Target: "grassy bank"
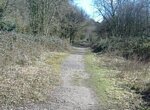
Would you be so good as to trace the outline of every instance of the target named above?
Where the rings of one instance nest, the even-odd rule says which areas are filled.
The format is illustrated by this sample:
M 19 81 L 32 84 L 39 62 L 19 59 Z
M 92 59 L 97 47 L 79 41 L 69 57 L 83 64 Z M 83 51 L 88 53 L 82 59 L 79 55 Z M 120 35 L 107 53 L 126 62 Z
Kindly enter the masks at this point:
M 24 104 L 31 103 L 37 103 L 46 101 L 48 97 L 50 92 L 54 87 L 60 83 L 60 69 L 61 63 L 67 54 L 66 53 L 62 53 L 54 52 L 52 53 L 51 52 L 43 54 L 42 58 L 33 65 L 23 67 L 18 65 L 14 66 L 11 66 L 11 67 L 4 70 L 5 74 L 1 73 L 0 78 L 0 105 L 4 107 L 12 108 L 16 106 L 23 106 Z M 6 73 L 7 71 L 7 75 Z
M 95 91 L 99 99 L 100 104 L 103 110 L 148 110 L 148 106 L 147 108 L 146 105 L 143 105 L 144 102 L 140 93 L 136 94 L 137 91 L 136 91 L 131 88 L 135 87 L 142 91 L 143 91 L 149 88 L 145 85 L 149 82 L 149 70 L 145 71 L 143 70 L 146 69 L 147 65 L 140 65 L 136 65 L 132 62 L 127 61 L 122 58 L 109 55 L 105 54 L 101 55 L 90 54 L 85 56 L 86 65 L 86 69 L 88 73 L 90 73 L 91 77 L 89 80 L 89 82 L 91 86 Z M 139 67 L 138 66 L 142 68 L 136 69 Z
M 67 54 L 67 51 L 65 54 L 64 51 L 69 49 L 69 44 L 61 39 L 57 37 L 39 36 L 35 36 L 22 34 L 12 33 L 0 33 L 0 109 L 6 109 L 6 107 L 8 107 L 7 109 L 11 109 L 14 107 L 18 106 L 22 106 L 25 104 L 30 103 L 36 103 L 43 102 L 47 100 L 49 94 L 54 87 L 60 83 L 60 69 L 61 63 Z

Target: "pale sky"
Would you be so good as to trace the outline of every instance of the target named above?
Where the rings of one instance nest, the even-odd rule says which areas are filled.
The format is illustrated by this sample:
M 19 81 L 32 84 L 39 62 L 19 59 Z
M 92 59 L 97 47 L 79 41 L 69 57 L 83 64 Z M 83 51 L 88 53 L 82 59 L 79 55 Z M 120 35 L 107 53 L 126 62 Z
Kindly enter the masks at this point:
M 85 11 L 90 17 L 91 18 L 95 20 L 96 21 L 101 21 L 102 18 L 98 16 L 97 12 L 96 11 L 96 7 L 95 9 L 93 0 L 74 0 L 74 3 L 78 6 L 84 10 L 85 10 Z

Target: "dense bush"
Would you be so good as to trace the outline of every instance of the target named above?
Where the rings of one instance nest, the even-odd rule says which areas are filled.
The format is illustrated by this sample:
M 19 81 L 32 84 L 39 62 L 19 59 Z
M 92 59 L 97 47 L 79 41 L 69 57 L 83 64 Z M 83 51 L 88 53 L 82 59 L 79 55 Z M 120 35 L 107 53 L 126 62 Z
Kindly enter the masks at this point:
M 94 43 L 92 47 L 94 52 L 114 52 L 118 55 L 120 55 L 128 59 L 135 59 L 143 61 L 143 60 L 145 61 L 149 61 L 150 59 L 150 39 L 146 38 L 134 38 L 130 37 L 126 39 L 124 38 L 112 37 L 108 39 L 103 39 L 99 40 L 99 42 L 95 44 Z
M 31 35 L 21 34 L 11 32 L 1 32 L 0 35 L 0 89 L 0 109 L 6 109 L 5 107 L 11 107 L 7 109 L 13 108 L 13 106 L 19 106 L 28 103 L 45 102 L 48 97 L 49 93 L 53 87 L 57 85 L 59 82 L 59 70 L 62 59 L 65 55 L 64 53 L 58 53 L 55 51 L 63 51 L 69 49 L 68 41 L 67 40 L 63 40 L 58 37 L 54 36 L 46 37 L 48 36 L 35 36 Z
M 95 4 L 99 14 L 103 17 L 103 21 L 101 23 L 97 23 L 97 30 L 96 30 L 98 38 L 95 40 L 96 42 L 93 47 L 95 52 L 105 51 L 116 52 L 116 54 L 122 55 L 124 57 L 128 59 L 132 58 L 133 59 L 149 61 L 150 57 L 150 37 L 149 39 L 150 33 L 150 15 L 149 11 L 150 3 L 148 0 L 116 0 L 118 1 L 110 0 L 95 0 Z
M 3 31 L 0 35 L 0 67 L 2 67 L 7 66 L 11 64 L 15 64 L 24 65 L 32 63 L 35 60 L 44 52 L 49 50 L 50 51 L 63 51 L 68 49 L 69 45 L 67 40 L 63 40 L 58 37 L 35 36 L 22 34 L 10 33 L 3 33 Z

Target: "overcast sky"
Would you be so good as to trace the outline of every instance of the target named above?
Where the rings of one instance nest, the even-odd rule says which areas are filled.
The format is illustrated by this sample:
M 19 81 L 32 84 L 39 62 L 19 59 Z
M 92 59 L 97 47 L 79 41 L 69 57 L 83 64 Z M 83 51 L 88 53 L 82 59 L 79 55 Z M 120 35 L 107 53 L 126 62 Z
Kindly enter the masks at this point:
M 93 0 L 74 0 L 74 2 L 76 5 L 84 10 L 85 10 L 85 11 L 90 17 L 91 18 L 95 20 L 96 21 L 101 21 L 101 17 L 99 17 L 96 11 L 96 7 L 95 9 Z

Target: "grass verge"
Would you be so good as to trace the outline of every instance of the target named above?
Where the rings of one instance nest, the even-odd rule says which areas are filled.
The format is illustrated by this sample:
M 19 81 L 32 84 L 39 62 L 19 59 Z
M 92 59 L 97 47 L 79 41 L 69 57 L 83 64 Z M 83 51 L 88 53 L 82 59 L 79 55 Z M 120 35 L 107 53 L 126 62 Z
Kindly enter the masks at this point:
M 120 58 L 114 58 L 109 56 L 109 57 L 105 55 L 98 56 L 94 54 L 89 54 L 85 56 L 86 70 L 91 76 L 89 80 L 89 82 L 92 87 L 95 91 L 98 97 L 102 110 L 149 110 L 149 109 L 143 106 L 142 108 L 143 101 L 140 94 L 136 94 L 134 90 L 128 89 L 126 88 L 129 84 L 133 86 L 131 81 L 128 81 L 128 79 L 124 77 L 124 79 L 122 76 L 123 68 L 127 62 Z M 127 70 L 123 72 L 131 76 L 131 74 L 128 73 L 132 71 Z M 133 74 L 130 78 L 136 75 Z M 145 80 L 147 79 L 143 79 L 141 80 Z M 121 74 L 121 78 L 120 76 Z
M 5 68 L 4 67 L 0 75 L 0 109 L 8 109 L 19 106 L 22 106 L 29 103 L 34 103 L 45 102 L 47 99 L 51 90 L 57 85 L 60 83 L 60 69 L 61 63 L 63 60 L 67 55 L 67 53 L 53 52 L 48 52 L 50 53 L 45 53 L 41 55 L 41 57 L 38 61 L 34 62 L 34 65 L 25 66 L 21 66 L 17 65 Z

